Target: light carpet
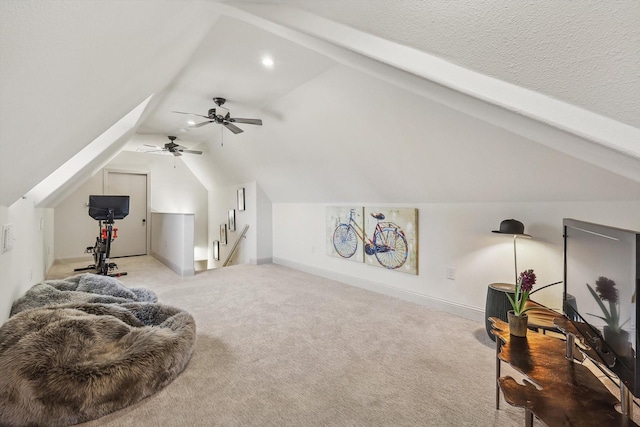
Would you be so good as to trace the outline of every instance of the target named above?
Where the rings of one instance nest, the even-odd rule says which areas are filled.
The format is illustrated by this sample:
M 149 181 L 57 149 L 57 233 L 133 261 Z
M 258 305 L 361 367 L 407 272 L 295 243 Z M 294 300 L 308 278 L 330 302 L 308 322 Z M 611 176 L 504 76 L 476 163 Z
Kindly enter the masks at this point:
M 146 287 L 156 292 L 160 303 L 176 306 L 191 313 L 196 320 L 197 338 L 192 357 L 182 374 L 164 389 L 143 401 L 82 426 L 160 425 L 168 426 L 521 426 L 524 418 L 523 410 L 501 403 L 501 410 L 495 410 L 495 344 L 487 336 L 484 325 L 446 313 L 274 264 L 256 266 L 240 265 L 202 272 L 190 277 L 179 277 L 151 256 L 115 259 L 126 275 L 119 278 L 127 287 Z M 86 263 L 55 264 L 47 278 L 61 278 L 73 275 L 73 269 Z

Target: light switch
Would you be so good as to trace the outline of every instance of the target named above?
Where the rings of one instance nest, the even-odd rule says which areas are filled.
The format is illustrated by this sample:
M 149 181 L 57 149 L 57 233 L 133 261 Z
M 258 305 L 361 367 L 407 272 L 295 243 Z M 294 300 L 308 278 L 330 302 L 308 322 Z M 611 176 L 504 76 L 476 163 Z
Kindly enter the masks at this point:
M 2 253 L 6 252 L 12 249 L 14 244 L 13 226 L 9 224 L 2 226 Z

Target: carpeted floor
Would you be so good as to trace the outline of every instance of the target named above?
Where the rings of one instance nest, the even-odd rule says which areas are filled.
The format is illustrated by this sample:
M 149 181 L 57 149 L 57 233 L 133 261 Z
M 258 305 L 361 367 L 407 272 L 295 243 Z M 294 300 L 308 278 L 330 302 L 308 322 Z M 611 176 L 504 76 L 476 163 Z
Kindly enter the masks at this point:
M 495 410 L 495 348 L 481 324 L 421 306 L 273 264 L 257 266 L 241 265 L 203 272 L 182 279 L 151 256 L 116 259 L 121 271 L 129 273 L 119 279 L 129 287 L 146 287 L 156 292 L 160 302 L 187 310 L 195 317 L 197 328 L 197 340 L 192 358 L 183 373 L 163 390 L 135 405 L 82 426 L 160 425 L 165 426 L 505 426 L 521 426 L 524 418 L 523 410 L 503 403 L 499 411 Z M 73 269 L 87 263 L 55 264 L 47 278 L 60 278 L 74 275 Z

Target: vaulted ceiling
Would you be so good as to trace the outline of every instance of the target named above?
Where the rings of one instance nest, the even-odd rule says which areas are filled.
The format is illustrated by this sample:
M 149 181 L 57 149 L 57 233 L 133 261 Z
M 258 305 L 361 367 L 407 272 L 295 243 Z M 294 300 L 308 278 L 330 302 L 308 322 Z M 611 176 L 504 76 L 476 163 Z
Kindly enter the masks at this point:
M 205 151 L 204 156 L 182 158 L 208 189 L 256 180 L 274 202 L 423 202 L 569 200 L 640 200 L 640 3 L 632 0 L 578 5 L 570 1 L 511 2 L 371 0 L 315 1 L 108 1 L 100 2 L 3 0 L 0 4 L 0 205 L 8 206 L 23 195 L 33 196 L 37 203 L 52 205 L 75 183 L 80 183 L 123 150 L 135 150 L 143 144 L 163 145 L 168 135 L 178 135 L 181 145 Z M 245 131 L 237 136 L 216 123 L 190 129 L 187 116 L 171 112 L 175 110 L 206 115 L 214 97 L 225 97 L 232 116 L 263 118 L 264 126 L 238 125 Z M 260 62 L 265 55 L 273 58 L 275 66 L 266 69 Z

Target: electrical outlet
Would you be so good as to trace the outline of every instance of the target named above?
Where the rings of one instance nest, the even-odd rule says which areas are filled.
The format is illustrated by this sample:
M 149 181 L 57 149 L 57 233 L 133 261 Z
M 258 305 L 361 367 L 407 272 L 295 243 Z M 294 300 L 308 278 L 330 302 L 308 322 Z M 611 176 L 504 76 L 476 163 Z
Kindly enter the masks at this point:
M 455 274 L 456 272 L 454 268 L 450 267 L 448 267 L 447 270 L 447 279 L 450 280 L 455 280 Z

